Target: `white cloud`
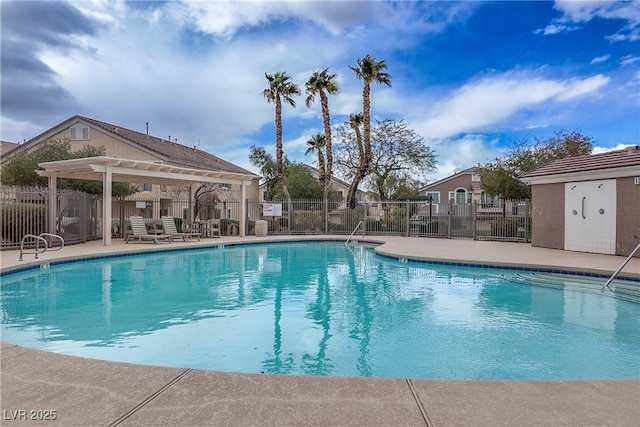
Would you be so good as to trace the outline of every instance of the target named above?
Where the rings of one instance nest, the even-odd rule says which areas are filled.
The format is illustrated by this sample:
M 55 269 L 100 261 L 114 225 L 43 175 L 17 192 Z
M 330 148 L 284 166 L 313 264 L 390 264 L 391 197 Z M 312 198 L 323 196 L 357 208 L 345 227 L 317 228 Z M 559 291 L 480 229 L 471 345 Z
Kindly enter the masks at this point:
M 609 0 L 591 1 L 556 0 L 554 8 L 563 14 L 562 16 L 553 20 L 544 30 L 538 30 L 537 32 L 546 35 L 556 34 L 562 32 L 575 30 L 579 28 L 578 24 L 584 24 L 595 18 L 615 20 L 620 20 L 625 22 L 623 26 L 615 33 L 609 36 L 608 39 L 613 42 L 640 40 L 640 8 L 637 1 L 613 1 Z
M 594 58 L 591 62 L 591 64 L 594 64 L 603 62 L 607 61 L 610 57 L 610 55 L 605 55 Z
M 467 84 L 444 97 L 425 113 L 426 117 L 419 121 L 418 127 L 423 136 L 433 138 L 447 138 L 463 133 L 483 131 L 490 127 L 508 126 L 512 128 L 525 128 L 533 125 L 528 123 L 508 124 L 509 118 L 529 108 L 537 107 L 544 103 L 566 102 L 583 95 L 595 93 L 609 81 L 608 77 L 598 75 L 585 79 L 553 80 L 514 74 L 503 75 L 487 78 Z
M 333 34 L 339 34 L 348 26 L 373 13 L 375 8 L 380 6 L 375 2 L 332 2 L 266 1 L 189 1 L 175 2 L 169 6 L 169 10 L 178 18 L 192 23 L 199 31 L 226 39 L 234 36 L 237 32 L 247 28 L 265 25 L 273 21 L 284 21 L 290 19 L 294 19 L 313 22 Z
M 617 150 L 621 150 L 626 148 L 634 145 L 630 144 L 618 144 L 618 145 L 611 147 L 607 147 L 595 146 L 592 151 L 592 154 L 599 154 Z
M 497 148 L 498 141 L 493 139 L 487 139 L 484 135 L 472 134 L 458 138 L 429 141 L 430 147 L 435 151 L 438 161 L 437 170 L 426 175 L 427 180 L 431 183 L 473 166 L 486 163 L 502 155 L 505 149 Z
M 640 57 L 631 55 L 627 55 L 623 57 L 622 57 L 620 61 L 620 64 L 624 66 L 625 65 L 629 65 L 635 62 L 640 60 Z

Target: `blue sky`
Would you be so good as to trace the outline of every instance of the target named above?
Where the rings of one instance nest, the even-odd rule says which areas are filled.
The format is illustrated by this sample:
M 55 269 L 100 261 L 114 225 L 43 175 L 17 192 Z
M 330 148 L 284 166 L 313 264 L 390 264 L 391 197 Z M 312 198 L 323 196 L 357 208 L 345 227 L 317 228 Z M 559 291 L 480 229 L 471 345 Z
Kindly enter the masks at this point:
M 507 1 L 369 2 L 365 1 L 231 2 L 189 1 L 147 2 L 143 1 L 13 2 L 2 0 L 1 139 L 22 143 L 76 113 L 143 132 L 148 121 L 151 134 L 197 147 L 256 172 L 247 159 L 250 145 L 264 146 L 275 154 L 274 106 L 261 96 L 267 84 L 264 74 L 285 70 L 302 89 L 311 72 L 327 68 L 337 74 L 342 91 L 329 99 L 333 125 L 343 124 L 352 113 L 361 112 L 362 83 L 349 68 L 365 55 L 386 60 L 393 87 L 372 87 L 372 119 L 404 119 L 437 154 L 438 168 L 420 178 L 432 181 L 501 155 L 514 139 L 551 137 L 556 131 L 579 131 L 594 138 L 598 152 L 640 143 L 640 2 L 594 1 Z M 307 139 L 323 130 L 319 104 L 306 108 L 303 95 L 297 99 L 297 108 L 284 107 L 284 151 L 289 159 L 314 164 L 313 156 L 304 156 Z

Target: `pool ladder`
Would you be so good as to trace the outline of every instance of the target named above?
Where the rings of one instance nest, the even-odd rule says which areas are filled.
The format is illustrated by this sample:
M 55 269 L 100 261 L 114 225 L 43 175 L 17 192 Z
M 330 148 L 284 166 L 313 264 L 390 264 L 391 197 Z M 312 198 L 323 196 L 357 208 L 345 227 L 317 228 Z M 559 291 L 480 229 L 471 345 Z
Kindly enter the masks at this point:
M 613 281 L 626 265 L 635 254 L 639 249 L 640 251 L 640 242 L 636 247 L 623 262 L 620 266 L 612 275 L 603 286 L 601 290 L 602 292 L 609 287 L 609 284 Z
M 360 221 L 354 229 L 348 238 L 345 242 L 345 246 L 347 244 L 356 232 L 358 229 L 363 223 L 363 221 Z
M 64 239 L 59 235 L 48 233 L 42 233 L 39 235 L 27 234 L 22 238 L 20 248 L 20 256 L 19 261 L 23 261 L 23 254 L 35 254 L 35 259 L 38 259 L 38 255 L 47 251 L 50 250 L 48 242 L 44 237 L 59 239 L 60 241 L 60 246 L 55 249 L 50 249 L 58 251 L 64 247 Z M 29 239 L 35 240 L 35 247 L 34 252 L 25 252 L 25 242 Z M 40 247 L 41 242 L 43 243 L 44 247 Z

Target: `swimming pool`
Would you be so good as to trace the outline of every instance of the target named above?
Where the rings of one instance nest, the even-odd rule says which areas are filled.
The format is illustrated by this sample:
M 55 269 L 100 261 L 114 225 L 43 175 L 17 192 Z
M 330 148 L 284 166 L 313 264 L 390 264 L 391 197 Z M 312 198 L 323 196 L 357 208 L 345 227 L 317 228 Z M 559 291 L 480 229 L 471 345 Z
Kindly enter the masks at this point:
M 603 279 L 523 271 L 411 262 L 376 255 L 372 246 L 325 242 L 301 242 L 247 245 L 153 253 L 68 263 L 3 276 L 0 301 L 2 340 L 32 348 L 106 360 L 240 372 L 259 373 L 450 379 L 595 379 L 640 377 L 640 304 L 598 292 Z

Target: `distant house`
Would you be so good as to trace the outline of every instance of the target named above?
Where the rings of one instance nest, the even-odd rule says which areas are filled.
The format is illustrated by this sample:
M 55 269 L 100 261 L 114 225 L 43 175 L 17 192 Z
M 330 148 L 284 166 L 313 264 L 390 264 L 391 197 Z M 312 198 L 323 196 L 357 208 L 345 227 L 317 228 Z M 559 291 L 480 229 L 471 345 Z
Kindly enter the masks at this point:
M 481 180 L 479 174 L 476 173 L 476 167 L 471 167 L 427 185 L 419 189 L 419 196 L 426 197 L 430 197 L 433 203 L 445 203 L 449 202 L 458 203 L 469 203 L 473 202 L 480 203 L 490 203 L 498 198 L 486 194 L 481 188 Z
M 90 118 L 76 115 L 49 129 L 28 141 L 15 147 L 5 155 L 3 141 L 3 154 L 0 165 L 19 152 L 33 149 L 47 140 L 69 140 L 73 151 L 87 145 L 105 148 L 105 156 L 115 158 L 137 160 L 201 170 L 248 175 L 252 177 L 252 183 L 245 188 L 246 199 L 257 199 L 260 176 L 195 147 L 190 147 L 145 133 L 136 131 Z M 129 198 L 125 210 L 133 214 L 151 218 L 158 218 L 163 215 L 170 215 L 186 219 L 186 211 L 170 211 L 175 204 L 170 203 L 180 198 L 185 201 L 188 197 L 189 191 L 163 185 L 141 184 L 139 192 Z M 240 200 L 240 185 L 220 183 L 217 193 L 219 200 Z M 240 213 L 231 211 L 217 214 L 228 218 L 237 217 Z M 191 186 L 198 187 L 198 183 Z
M 332 175 L 331 184 L 331 189 L 341 195 L 343 199 L 347 196 L 350 184 Z M 267 182 L 265 182 L 260 185 L 259 193 L 260 195 L 260 201 L 264 201 L 268 199 L 267 186 Z M 318 169 L 306 164 L 303 164 L 309 171 L 314 178 L 319 179 L 319 171 Z M 356 193 L 356 198 L 359 200 L 364 201 L 365 197 L 365 193 L 359 189 Z M 346 206 L 346 199 L 344 203 Z
M 640 146 L 632 146 L 625 149 L 605 153 L 559 159 L 522 175 L 521 180 L 532 187 L 532 246 L 605 254 L 629 255 L 640 241 Z

